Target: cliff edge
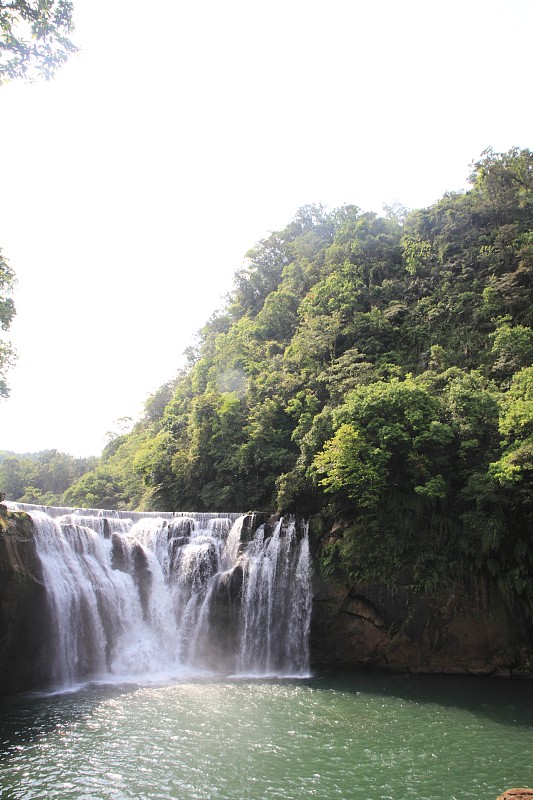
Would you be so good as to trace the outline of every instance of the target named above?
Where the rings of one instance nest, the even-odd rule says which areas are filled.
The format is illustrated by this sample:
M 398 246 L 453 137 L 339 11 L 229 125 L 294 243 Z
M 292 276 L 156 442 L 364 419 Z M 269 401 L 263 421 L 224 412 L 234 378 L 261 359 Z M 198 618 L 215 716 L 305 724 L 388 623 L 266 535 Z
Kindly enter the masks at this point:
M 0 505 L 0 694 L 5 695 L 33 688 L 37 685 L 45 623 L 44 614 L 46 597 L 33 535 L 33 526 L 30 516 L 23 512 L 8 511 L 5 505 Z

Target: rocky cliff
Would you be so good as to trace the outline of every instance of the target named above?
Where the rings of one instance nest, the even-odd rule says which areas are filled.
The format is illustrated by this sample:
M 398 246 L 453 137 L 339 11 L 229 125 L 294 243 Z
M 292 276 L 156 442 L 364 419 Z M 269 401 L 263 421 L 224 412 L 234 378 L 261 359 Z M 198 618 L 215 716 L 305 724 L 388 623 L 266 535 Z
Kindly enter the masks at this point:
M 9 694 L 35 687 L 38 683 L 38 675 L 43 641 L 46 626 L 45 613 L 45 591 L 41 578 L 41 571 L 35 548 L 31 518 L 23 512 L 11 512 L 0 504 L 0 694 Z
M 483 579 L 459 580 L 454 586 L 440 589 L 429 595 L 420 594 L 409 582 L 390 589 L 374 585 L 330 586 L 315 578 L 311 649 L 315 665 L 358 669 L 387 670 L 393 672 L 434 673 L 454 673 L 526 677 L 533 677 L 533 609 L 524 599 L 504 595 Z

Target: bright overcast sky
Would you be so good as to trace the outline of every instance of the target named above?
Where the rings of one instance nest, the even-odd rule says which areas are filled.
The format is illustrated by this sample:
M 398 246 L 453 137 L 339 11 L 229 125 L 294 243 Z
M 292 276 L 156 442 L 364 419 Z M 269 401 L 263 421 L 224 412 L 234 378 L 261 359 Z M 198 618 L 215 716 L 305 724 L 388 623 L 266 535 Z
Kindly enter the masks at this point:
M 530 0 L 433 0 L 320 0 L 225 0 L 141 2 L 137 0 L 75 0 L 76 42 L 82 50 L 50 83 L 12 83 L 0 88 L 2 159 L 0 202 L 0 246 L 17 275 L 16 316 L 9 335 L 20 356 L 9 376 L 11 399 L 0 402 L 0 448 L 23 452 L 54 448 L 77 455 L 99 454 L 116 418 L 138 416 L 149 393 L 174 376 L 195 333 L 221 303 L 247 250 L 265 235 L 289 222 L 300 205 L 320 202 L 331 208 L 346 202 L 377 212 L 394 199 L 413 209 L 431 204 L 447 190 L 465 189 L 470 164 L 486 148 L 532 147 L 533 107 L 531 102 L 533 5 Z

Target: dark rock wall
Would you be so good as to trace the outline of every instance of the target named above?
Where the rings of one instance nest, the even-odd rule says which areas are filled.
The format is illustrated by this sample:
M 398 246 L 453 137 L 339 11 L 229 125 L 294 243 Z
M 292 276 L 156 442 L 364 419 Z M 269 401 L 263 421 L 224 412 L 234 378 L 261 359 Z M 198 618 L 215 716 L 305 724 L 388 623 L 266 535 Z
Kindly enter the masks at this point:
M 38 686 L 46 634 L 46 592 L 42 582 L 39 561 L 35 551 L 31 518 L 23 512 L 7 512 L 5 506 L 0 506 L 0 694 L 11 694 Z
M 533 676 L 533 608 L 517 597 L 508 598 L 481 579 L 472 580 L 468 586 L 461 580 L 453 587 L 428 596 L 421 595 L 411 585 L 387 589 L 377 586 L 331 587 L 315 578 L 311 640 L 311 649 L 315 666 L 320 666 L 422 673 L 463 673 L 529 677 Z

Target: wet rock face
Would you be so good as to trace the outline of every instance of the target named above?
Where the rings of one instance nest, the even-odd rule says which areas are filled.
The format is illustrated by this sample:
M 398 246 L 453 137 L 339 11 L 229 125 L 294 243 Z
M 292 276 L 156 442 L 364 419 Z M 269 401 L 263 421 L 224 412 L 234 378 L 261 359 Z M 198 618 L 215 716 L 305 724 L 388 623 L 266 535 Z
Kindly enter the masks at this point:
M 46 621 L 46 595 L 33 537 L 33 527 L 30 517 L 22 512 L 6 512 L 0 513 L 0 694 L 10 694 L 36 687 L 47 634 Z
M 471 674 L 522 677 L 533 677 L 533 603 L 525 597 L 512 592 L 504 593 L 488 578 L 470 575 L 458 576 L 453 585 L 440 586 L 424 594 L 415 584 L 412 570 L 406 569 L 398 575 L 396 585 L 356 584 L 350 586 L 323 582 L 319 576 L 318 563 L 321 541 L 336 536 L 351 524 L 349 519 L 328 519 L 318 516 L 310 519 L 310 543 L 316 566 L 313 581 L 313 611 L 311 625 L 311 651 L 313 665 L 337 668 L 379 670 L 394 672 Z
M 439 596 L 420 595 L 409 585 L 387 588 L 369 585 L 347 587 L 327 585 L 315 578 L 311 638 L 311 649 L 314 665 L 320 666 L 422 673 L 465 673 L 528 677 L 533 675 L 533 642 L 527 620 L 531 620 L 531 610 L 515 607 L 517 602 L 501 596 L 496 589 L 479 578 L 468 585 L 458 581 L 456 586 L 443 590 Z
M 129 572 L 129 562 L 128 564 L 129 555 L 124 543 L 123 538 L 114 532 L 111 536 L 112 546 L 112 568 L 125 572 Z
M 136 544 L 128 548 L 124 539 L 121 535 L 113 533 L 111 537 L 112 545 L 112 569 L 119 570 L 128 574 L 132 574 L 135 582 L 137 584 L 145 619 L 148 617 L 149 609 L 149 597 L 152 584 L 152 575 L 143 549 L 140 545 Z
M 209 605 L 210 636 L 209 641 L 203 642 L 205 660 L 211 669 L 226 669 L 230 670 L 234 668 L 234 655 L 238 647 L 243 579 L 243 569 L 241 564 L 237 564 L 233 569 L 220 573 L 215 576 L 211 592 L 211 601 Z
M 234 568 L 227 572 L 221 574 L 217 577 L 216 586 L 214 590 L 214 594 L 217 599 L 223 605 L 240 604 L 243 581 L 243 569 L 241 564 L 237 564 Z
M 144 618 L 147 619 L 149 615 L 149 601 L 152 583 L 152 574 L 149 567 L 144 550 L 140 545 L 136 544 L 132 549 L 133 575 L 135 582 L 138 587 Z
M 245 515 L 242 527 L 240 540 L 241 542 L 241 546 L 247 544 L 253 540 L 256 530 L 263 524 L 267 523 L 271 516 L 265 512 L 250 512 Z
M 250 512 L 245 515 L 240 536 L 241 549 L 254 539 L 256 533 L 260 526 L 264 525 L 264 536 L 265 540 L 273 535 L 278 526 L 281 516 L 280 514 L 271 514 L 267 512 Z M 296 529 L 297 539 L 300 540 L 306 532 L 306 526 L 304 518 L 300 518 L 296 520 Z M 283 519 L 280 535 L 284 536 L 287 530 L 289 524 L 287 519 Z

